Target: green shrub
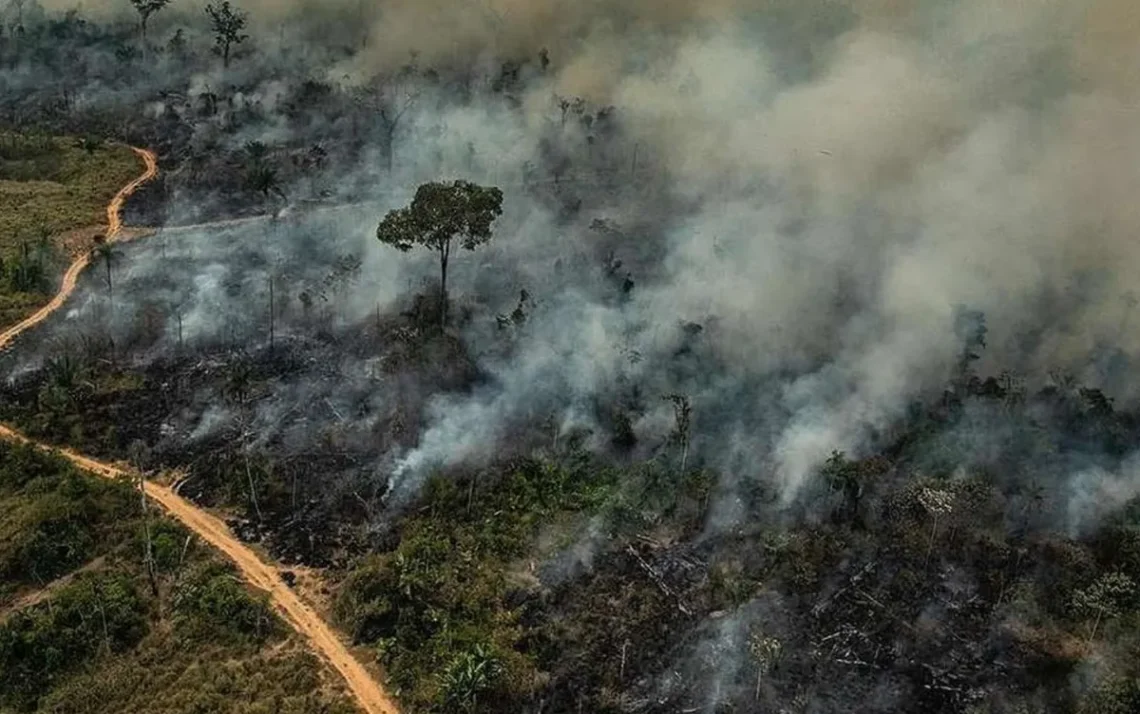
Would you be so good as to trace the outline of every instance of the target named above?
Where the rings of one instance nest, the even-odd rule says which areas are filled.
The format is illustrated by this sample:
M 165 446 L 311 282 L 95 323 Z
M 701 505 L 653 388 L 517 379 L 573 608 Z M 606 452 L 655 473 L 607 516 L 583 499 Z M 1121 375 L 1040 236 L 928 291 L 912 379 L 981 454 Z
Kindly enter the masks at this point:
M 184 637 L 197 640 L 219 640 L 232 642 L 261 643 L 275 633 L 277 624 L 264 596 L 254 599 L 230 568 L 217 562 L 198 563 L 185 573 L 176 584 L 173 600 L 174 622 L 177 629 Z
M 100 652 L 109 654 L 121 652 L 137 643 L 146 632 L 145 608 L 130 577 L 123 574 L 101 574 L 80 579 L 53 594 L 50 601 L 16 613 L 0 626 L 0 703 L 23 709 L 33 709 L 37 699 L 51 688 L 63 675 L 84 665 L 92 655 Z

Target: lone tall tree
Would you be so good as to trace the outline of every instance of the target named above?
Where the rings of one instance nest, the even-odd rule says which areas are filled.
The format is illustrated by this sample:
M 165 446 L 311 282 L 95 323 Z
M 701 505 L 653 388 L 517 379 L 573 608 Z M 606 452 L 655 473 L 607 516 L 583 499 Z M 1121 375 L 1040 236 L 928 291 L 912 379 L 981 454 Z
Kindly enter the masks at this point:
M 136 10 L 140 18 L 140 24 L 141 38 L 145 49 L 147 37 L 147 29 L 149 18 L 166 7 L 173 0 L 130 0 Z
M 232 45 L 238 45 L 248 39 L 248 35 L 242 32 L 247 22 L 247 14 L 241 11 L 233 9 L 229 0 L 216 5 L 212 3 L 206 6 L 206 12 L 211 19 L 215 38 L 217 51 L 222 55 L 224 67 L 228 67 Z
M 485 187 L 465 181 L 456 181 L 451 183 L 427 183 L 420 186 L 410 206 L 389 212 L 378 226 L 377 236 L 380 241 L 405 252 L 417 245 L 436 251 L 439 257 L 441 274 L 440 305 L 440 324 L 446 324 L 448 299 L 447 286 L 448 265 L 454 241 L 465 250 L 473 250 L 491 239 L 491 225 L 502 212 L 502 191 L 495 187 Z

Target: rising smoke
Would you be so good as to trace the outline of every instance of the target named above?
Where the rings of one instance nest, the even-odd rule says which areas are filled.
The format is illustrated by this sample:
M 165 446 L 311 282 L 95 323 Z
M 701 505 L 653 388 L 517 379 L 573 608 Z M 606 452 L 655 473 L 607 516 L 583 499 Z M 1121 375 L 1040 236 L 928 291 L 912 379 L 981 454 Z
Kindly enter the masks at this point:
M 336 297 L 330 314 L 344 327 L 392 309 L 433 270 L 429 259 L 388 254 L 371 236 L 378 215 L 406 200 L 417 181 L 459 175 L 505 187 L 507 208 L 492 249 L 460 259 L 454 281 L 457 296 L 482 310 L 462 335 L 484 376 L 474 389 L 425 396 L 423 433 L 413 447 L 388 455 L 397 501 L 410 499 L 431 469 L 494 459 L 519 423 L 548 418 L 564 432 L 596 424 L 596 401 L 637 386 L 645 398 L 631 425 L 642 444 L 661 443 L 673 423 L 658 394 L 681 392 L 693 398 L 696 457 L 740 481 L 774 482 L 789 502 L 833 449 L 858 453 L 901 416 L 909 403 L 943 388 L 961 353 L 953 321 L 961 305 L 985 313 L 991 339 L 979 369 L 1038 375 L 1066 371 L 1128 403 L 1136 397 L 1132 366 L 1140 342 L 1131 330 L 1140 209 L 1130 193 L 1140 177 L 1135 16 L 1128 2 L 1038 0 L 1012 5 L 972 0 L 921 3 L 758 0 L 695 1 L 394 0 L 381 3 L 246 3 L 258 32 L 244 63 L 155 80 L 181 82 L 188 101 L 230 83 L 241 86 L 214 120 L 195 123 L 195 141 L 233 153 L 249 140 L 301 144 L 319 137 L 335 144 L 344 120 L 322 115 L 302 126 L 281 117 L 287 80 L 265 69 L 282 60 L 349 93 L 391 78 L 410 62 L 418 68 L 400 87 L 407 100 L 389 176 L 379 145 L 366 144 L 339 183 L 372 200 L 370 210 L 347 213 L 330 226 L 279 227 L 271 238 L 256 238 L 259 228 L 237 229 L 233 240 L 195 236 L 196 259 L 173 265 L 152 246 L 134 251 L 123 289 L 184 270 L 184 294 L 161 299 L 184 306 L 182 338 L 263 340 L 263 328 L 237 320 L 263 292 L 272 259 L 260 248 L 236 260 L 230 246 L 270 245 L 296 266 L 327 247 L 362 257 L 361 282 Z M 609 173 L 572 176 L 560 190 L 583 201 L 569 218 L 536 192 L 527 172 L 549 162 L 552 145 L 566 157 Z M 533 314 L 506 351 L 490 316 L 509 311 L 523 288 L 534 296 Z M 608 239 L 593 221 L 600 218 L 622 233 L 613 250 L 636 287 L 624 295 L 602 266 Z M 604 123 L 568 123 L 556 97 L 581 97 L 592 108 L 614 107 Z M 207 35 L 193 8 L 176 3 L 156 20 L 156 33 L 187 23 L 195 38 Z M 524 62 L 510 102 L 488 90 L 505 59 Z M 232 134 L 217 129 L 245 110 L 264 117 Z M 91 106 L 133 98 L 90 87 L 83 89 Z M 324 47 L 305 42 L 306 24 L 327 27 Z M 82 321 L 100 300 L 94 295 L 71 314 Z M 692 341 L 701 364 L 676 357 Z M 227 298 L 223 285 L 236 279 L 247 284 Z M 278 423 L 279 405 L 263 421 Z
M 976 371 L 1024 375 L 1029 389 L 1065 373 L 1131 407 L 1137 400 L 1137 280 L 1140 166 L 1140 16 L 1126 0 L 584 0 L 412 0 L 304 2 L 247 1 L 253 35 L 230 67 L 166 55 L 132 71 L 93 45 L 81 54 L 85 71 L 69 75 L 28 63 L 0 69 L 0 106 L 10 118 L 58 79 L 77 113 L 143 116 L 139 142 L 177 134 L 168 147 L 171 225 L 233 214 L 237 185 L 211 186 L 203 177 L 241 163 L 250 142 L 265 142 L 282 164 L 319 144 L 329 155 L 323 173 L 283 172 L 288 208 L 268 200 L 258 210 L 282 216 L 217 229 L 173 230 L 122 248 L 113 299 L 94 271 L 66 314 L 21 346 L 15 377 L 41 365 L 61 339 L 107 331 L 140 367 L 189 351 L 208 374 L 225 351 L 263 352 L 271 336 L 266 317 L 273 304 L 273 337 L 293 360 L 245 410 L 204 379 L 162 426 L 173 446 L 216 438 L 239 420 L 255 445 L 302 452 L 330 442 L 352 456 L 352 478 L 385 486 L 391 512 L 413 504 L 427 476 L 442 469 L 472 469 L 573 439 L 598 453 L 615 451 L 613 413 L 627 417 L 634 459 L 660 454 L 676 423 L 667 395 L 686 394 L 693 407 L 692 462 L 720 474 L 707 529 L 712 535 L 751 526 L 743 495 L 758 483 L 777 492 L 779 506 L 795 506 L 833 450 L 860 456 L 887 442 L 912 405 L 940 395 L 961 364 L 961 309 L 984 313 L 988 339 Z M 1140 491 L 1136 458 L 1106 459 L 1077 449 L 1060 455 L 1038 426 L 987 406 L 970 405 L 910 463 L 916 473 L 982 469 L 1019 484 L 1039 482 L 1051 502 L 1034 525 L 1082 536 Z M 433 256 L 387 250 L 374 237 L 385 211 L 407 203 L 419 181 L 459 177 L 503 187 L 506 207 L 490 247 L 456 257 L 450 278 L 457 315 L 452 348 L 407 365 L 400 317 L 433 289 Z M 772 595 L 702 627 L 673 670 L 699 669 L 711 711 L 737 681 L 757 623 L 779 638 L 793 608 Z M 607 540 L 606 525 L 597 520 L 547 566 L 549 583 L 589 571 Z M 163 42 L 179 29 L 202 56 L 211 41 L 198 6 L 178 0 L 151 25 Z M 129 9 L 100 4 L 91 10 L 131 35 Z M 307 202 L 354 204 L 295 219 Z M 668 696 L 669 677 L 637 686 L 648 696 Z M 525 323 L 501 327 L 524 293 Z M 1024 495 L 1008 495 L 1009 512 L 1027 512 Z M 897 706 L 886 683 L 879 710 Z M 140 337 L 140 315 L 151 315 L 150 336 Z M 298 92 L 306 79 L 329 92 Z M 48 3 L 48 16 L 71 6 Z

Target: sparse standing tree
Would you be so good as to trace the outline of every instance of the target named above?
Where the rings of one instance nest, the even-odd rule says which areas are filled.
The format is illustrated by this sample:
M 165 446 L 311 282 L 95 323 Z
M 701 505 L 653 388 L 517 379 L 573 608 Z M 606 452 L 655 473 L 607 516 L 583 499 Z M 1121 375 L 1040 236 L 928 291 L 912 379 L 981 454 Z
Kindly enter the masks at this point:
M 675 427 L 673 438 L 681 449 L 680 473 L 684 473 L 687 463 L 690 441 L 692 413 L 691 402 L 687 396 L 680 394 L 673 394 L 663 397 L 673 405 L 675 420 Z
M 13 35 L 18 38 L 24 34 L 23 17 L 26 0 L 12 0 L 11 5 L 16 11 L 16 17 L 14 25 L 10 29 Z
M 167 44 L 167 49 L 170 55 L 179 60 L 185 60 L 187 53 L 187 43 L 185 37 L 185 33 L 183 28 L 178 28 Z
M 405 88 L 400 95 L 395 89 L 389 101 L 381 106 L 379 113 L 384 134 L 384 142 L 387 173 L 391 175 L 394 169 L 395 136 L 402 119 L 414 101 L 417 96 Z
M 287 197 L 280 186 L 277 170 L 268 161 L 269 149 L 263 142 L 253 141 L 247 143 L 244 148 L 247 157 L 246 174 L 246 183 L 249 189 L 260 193 L 267 199 L 274 193 L 287 202 Z
M 1090 644 L 1094 640 L 1101 621 L 1106 618 L 1117 617 L 1136 604 L 1138 588 L 1135 582 L 1125 574 L 1117 572 L 1104 575 L 1088 587 L 1077 591 L 1072 597 L 1072 608 L 1081 615 L 1094 617 L 1088 640 Z
M 112 652 L 112 648 L 106 616 L 106 609 L 103 602 L 102 591 L 100 581 L 96 579 L 88 580 L 95 604 L 95 609 L 101 620 L 103 635 L 103 641 L 106 653 L 109 657 Z
M 782 650 L 782 643 L 778 638 L 766 636 L 762 631 L 751 635 L 749 639 L 748 648 L 757 668 L 757 677 L 755 686 L 754 701 L 759 701 L 763 678 L 771 669 L 774 664 L 779 660 Z
M 277 195 L 283 200 L 287 200 L 287 196 L 281 188 L 279 182 L 277 170 L 266 164 L 260 164 L 249 168 L 247 176 L 247 184 L 251 190 L 261 193 L 267 200 L 272 193 Z
M 249 36 L 243 33 L 248 18 L 247 14 L 232 7 L 230 1 L 226 0 L 218 4 L 211 3 L 206 6 L 206 13 L 210 17 L 215 38 L 217 51 L 222 55 L 224 68 L 228 68 L 232 47 L 245 41 Z
M 106 273 L 106 281 L 108 286 L 109 298 L 113 306 L 113 290 L 112 267 L 113 262 L 117 259 L 118 254 L 105 235 L 100 234 L 95 236 L 93 240 L 94 244 L 92 251 L 96 258 L 103 261 Z
M 984 312 L 973 310 L 960 306 L 956 310 L 954 320 L 954 330 L 962 345 L 957 367 L 956 382 L 960 388 L 968 386 L 973 376 L 973 363 L 980 359 L 982 351 L 986 348 L 987 325 Z
M 269 295 L 269 335 L 270 349 L 273 349 L 275 342 L 275 318 L 276 316 L 274 276 L 270 274 L 268 279 Z
M 143 468 L 146 457 L 146 446 L 140 441 L 134 441 L 130 447 L 131 461 L 134 467 L 136 485 L 139 491 L 144 529 L 144 563 L 152 593 L 156 599 L 159 595 L 156 564 L 154 557 L 152 533 L 150 526 L 148 503 L 145 486 L 145 474 Z
M 377 236 L 380 241 L 406 252 L 419 245 L 437 252 L 440 263 L 441 279 L 439 315 L 441 327 L 446 325 L 448 296 L 447 289 L 447 272 L 454 241 L 467 250 L 472 250 L 492 239 L 491 227 L 495 219 L 502 214 L 503 193 L 497 187 L 485 187 L 465 181 L 456 181 L 451 183 L 428 183 L 420 186 L 410 206 L 389 212 L 378 226 Z
M 168 6 L 172 0 L 130 0 L 140 18 L 140 31 L 144 54 L 146 50 L 148 20 L 152 16 Z
M 388 79 L 358 90 L 355 96 L 356 102 L 367 111 L 373 111 L 378 115 L 382 132 L 387 173 L 391 174 L 394 167 L 394 148 L 396 135 L 402 120 L 419 95 L 408 80 L 416 72 L 414 64 L 410 64 Z
M 251 420 L 249 412 L 249 400 L 253 386 L 253 376 L 251 368 L 244 361 L 235 365 L 228 378 L 225 388 L 226 394 L 238 404 L 240 417 L 239 427 L 243 461 L 251 502 L 259 522 L 264 519 L 258 502 L 250 463 L 248 439 L 250 435 L 249 424 Z
M 929 560 L 933 547 L 939 517 L 953 512 L 954 502 L 954 493 L 946 490 L 922 488 L 917 497 L 920 504 L 932 517 L 932 528 L 927 551 L 924 562 L 924 566 Z
M 365 10 L 366 4 L 366 0 L 358 0 L 357 16 L 361 32 L 359 40 L 359 49 L 363 50 L 367 45 L 370 26 L 366 18 Z

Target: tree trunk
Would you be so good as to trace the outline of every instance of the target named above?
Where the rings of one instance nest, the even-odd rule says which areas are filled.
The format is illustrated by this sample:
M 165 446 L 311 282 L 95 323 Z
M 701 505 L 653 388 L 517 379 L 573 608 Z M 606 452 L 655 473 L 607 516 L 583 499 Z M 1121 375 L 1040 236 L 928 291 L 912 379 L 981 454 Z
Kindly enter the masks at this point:
M 928 566 L 929 559 L 932 553 L 937 526 L 937 514 L 934 514 L 933 519 L 931 536 L 929 540 L 928 548 L 924 562 L 924 568 Z
M 157 599 L 159 595 L 159 590 L 157 582 L 156 567 L 154 559 L 152 536 L 149 519 L 149 513 L 145 488 L 145 478 L 140 468 L 139 473 L 139 487 L 144 526 L 146 571 L 153 596 Z
M 223 65 L 224 69 L 228 69 L 229 64 L 230 46 L 229 42 L 225 42 L 223 45 Z
M 269 279 L 269 328 L 270 348 L 274 348 L 275 338 L 275 317 L 274 282 L 272 276 Z
M 101 589 L 95 587 L 95 591 L 98 604 L 98 609 L 101 619 L 104 638 L 104 644 L 106 648 L 106 652 L 109 656 L 112 651 L 111 641 L 109 635 L 109 630 L 106 618 L 105 609 L 103 602 Z
M 181 551 L 180 556 L 178 563 L 178 568 L 179 572 L 181 569 L 193 537 L 193 533 L 188 534 L 183 547 Z
M 253 506 L 259 523 L 261 523 L 264 519 L 257 500 L 256 491 L 252 475 L 252 471 L 249 463 L 248 444 L 246 444 L 244 451 L 244 463 L 251 500 Z
M 394 136 L 396 129 L 396 121 L 392 121 L 384 120 L 385 138 L 385 149 L 386 169 L 389 176 L 393 173 L 394 165 Z
M 448 241 L 440 249 L 441 282 L 440 297 L 440 326 L 445 328 L 447 320 L 448 304 L 447 277 L 450 247 L 450 241 Z

